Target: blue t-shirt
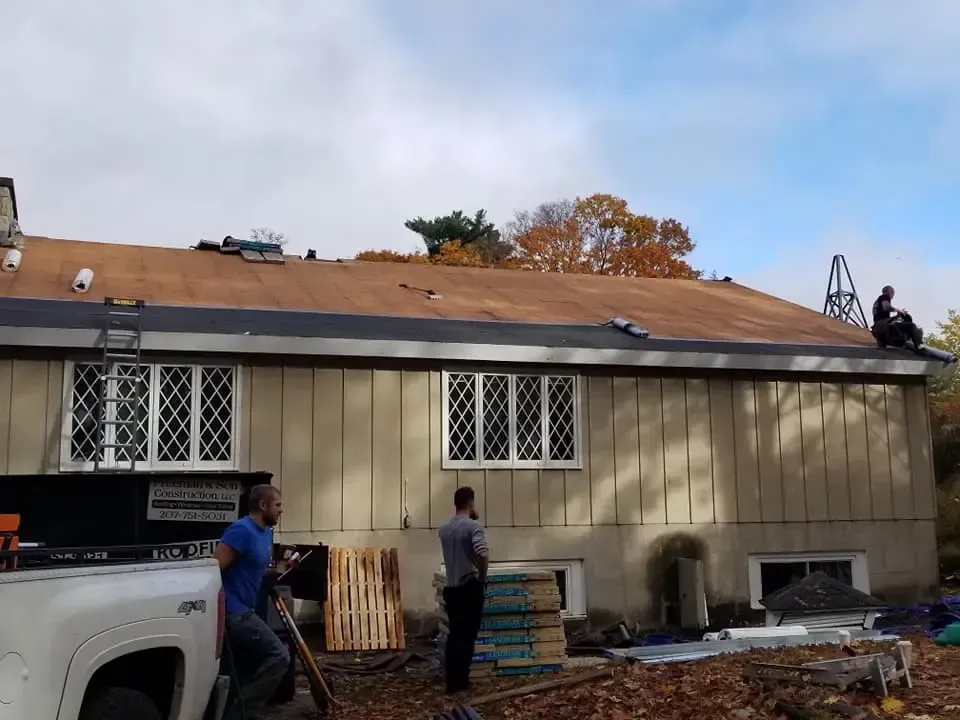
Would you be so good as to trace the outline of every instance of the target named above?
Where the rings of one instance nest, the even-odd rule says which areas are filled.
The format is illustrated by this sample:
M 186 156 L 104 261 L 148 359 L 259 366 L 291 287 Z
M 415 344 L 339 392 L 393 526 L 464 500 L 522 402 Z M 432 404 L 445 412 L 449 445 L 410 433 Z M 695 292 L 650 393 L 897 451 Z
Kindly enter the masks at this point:
M 255 609 L 261 582 L 271 559 L 273 543 L 272 528 L 261 528 L 248 515 L 232 523 L 224 533 L 220 541 L 233 549 L 237 556 L 235 560 L 222 574 L 222 582 L 225 596 L 226 612 L 232 614 Z

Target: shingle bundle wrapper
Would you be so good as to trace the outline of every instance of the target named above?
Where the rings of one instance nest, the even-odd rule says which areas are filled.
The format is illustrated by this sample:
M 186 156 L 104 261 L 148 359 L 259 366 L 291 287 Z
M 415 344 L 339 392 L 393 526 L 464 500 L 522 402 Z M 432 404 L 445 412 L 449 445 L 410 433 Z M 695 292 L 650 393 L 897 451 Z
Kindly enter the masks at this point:
M 554 572 L 537 572 L 492 574 L 488 576 L 483 622 L 475 647 L 471 672 L 471 678 L 513 675 L 533 675 L 561 671 L 567 662 L 565 633 L 560 613 L 561 597 Z M 436 574 L 434 580 L 441 617 L 440 641 L 445 644 L 447 629 L 442 592 L 445 580 L 443 574 Z

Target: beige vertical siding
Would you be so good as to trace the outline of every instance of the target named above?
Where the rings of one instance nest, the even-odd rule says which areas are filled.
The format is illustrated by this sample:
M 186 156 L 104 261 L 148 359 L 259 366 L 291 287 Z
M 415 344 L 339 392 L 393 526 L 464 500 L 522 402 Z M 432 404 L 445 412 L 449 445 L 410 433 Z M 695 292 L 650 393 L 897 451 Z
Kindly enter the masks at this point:
M 453 490 L 462 483 L 474 486 L 487 525 L 506 528 L 617 525 L 677 525 L 726 523 L 930 520 L 936 517 L 926 391 L 922 385 L 838 384 L 631 377 L 589 377 L 581 382 L 582 470 L 445 470 L 442 466 L 442 375 L 438 372 L 348 370 L 258 366 L 243 369 L 238 441 L 242 469 L 272 471 L 285 496 L 284 530 L 292 532 L 436 528 L 450 513 Z M 13 474 L 53 472 L 58 467 L 64 394 L 62 361 L 0 360 L 0 471 Z
M 927 400 L 925 386 L 679 378 L 585 377 L 580 386 L 582 470 L 445 470 L 442 466 L 442 374 L 435 372 L 257 366 L 242 368 L 238 447 L 241 469 L 272 471 L 284 494 L 283 534 L 294 541 L 392 545 L 401 549 L 405 607 L 428 613 L 435 601 L 421 577 L 434 571 L 438 558 L 434 529 L 450 515 L 454 489 L 462 483 L 474 486 L 496 560 L 583 558 L 591 608 L 641 614 L 656 604 L 648 583 L 657 554 L 671 543 L 693 541 L 705 547 L 710 603 L 742 602 L 746 585 L 746 555 L 751 552 L 867 550 L 874 590 L 913 592 L 936 578 L 935 503 Z M 61 361 L 1 360 L 0 365 L 0 473 L 38 473 L 58 470 L 64 388 Z
M 453 490 L 466 483 L 475 488 L 486 525 L 504 528 L 621 525 L 681 525 L 723 523 L 772 523 L 932 519 L 935 515 L 925 390 L 922 385 L 896 386 L 804 382 L 620 377 L 589 377 L 581 383 L 583 470 L 445 470 L 442 466 L 442 375 L 438 372 L 253 368 L 247 404 L 250 414 L 248 443 L 252 467 L 275 471 L 286 498 L 285 531 L 378 530 L 437 527 L 450 514 Z M 21 429 L 24 443 L 38 448 L 42 437 L 39 427 Z M 0 369 L 0 393 L 4 392 L 4 375 Z

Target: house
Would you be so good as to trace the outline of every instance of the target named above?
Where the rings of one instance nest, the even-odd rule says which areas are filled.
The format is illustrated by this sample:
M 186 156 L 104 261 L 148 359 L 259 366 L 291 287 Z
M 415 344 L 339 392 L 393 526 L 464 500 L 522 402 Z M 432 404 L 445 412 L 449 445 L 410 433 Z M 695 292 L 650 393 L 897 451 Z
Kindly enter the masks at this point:
M 434 612 L 433 574 L 441 564 L 436 529 L 451 513 L 453 491 L 463 484 L 475 488 L 496 566 L 547 568 L 557 571 L 567 616 L 660 618 L 665 605 L 667 571 L 675 558 L 699 560 L 713 618 L 762 610 L 760 599 L 810 572 L 825 572 L 883 599 L 906 601 L 929 596 L 937 584 L 934 487 L 925 378 L 939 366 L 906 353 L 876 348 L 868 332 L 731 282 L 616 278 L 463 268 L 286 258 L 280 263 L 249 262 L 237 254 L 27 237 L 19 270 L 0 274 L 0 411 L 0 469 L 8 473 L 71 472 L 81 476 L 92 468 L 105 296 L 142 299 L 144 408 L 136 469 L 268 470 L 284 493 L 283 540 L 399 548 L 404 606 L 413 619 Z M 648 329 L 649 338 L 635 337 L 606 323 L 617 315 Z M 85 294 L 70 289 L 82 268 L 94 271 Z

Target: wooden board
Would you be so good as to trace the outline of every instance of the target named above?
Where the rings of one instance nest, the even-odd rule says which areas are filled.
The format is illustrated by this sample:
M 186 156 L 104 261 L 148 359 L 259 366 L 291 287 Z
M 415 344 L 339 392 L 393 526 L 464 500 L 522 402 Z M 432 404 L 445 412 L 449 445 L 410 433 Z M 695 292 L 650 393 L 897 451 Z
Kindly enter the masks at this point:
M 406 649 L 399 580 L 398 551 L 394 548 L 330 548 L 328 570 L 328 598 L 324 608 L 326 649 L 332 652 Z

